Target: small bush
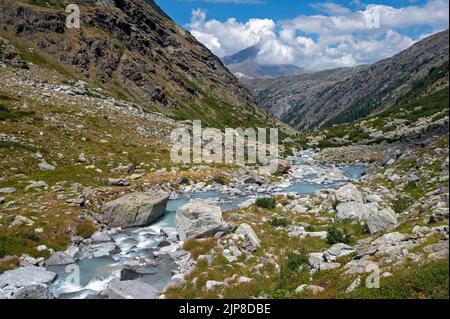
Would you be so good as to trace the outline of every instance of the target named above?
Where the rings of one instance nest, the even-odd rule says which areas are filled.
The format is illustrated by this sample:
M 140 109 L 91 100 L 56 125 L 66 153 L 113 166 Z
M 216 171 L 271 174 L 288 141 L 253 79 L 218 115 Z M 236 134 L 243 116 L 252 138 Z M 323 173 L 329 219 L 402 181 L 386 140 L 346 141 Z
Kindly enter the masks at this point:
M 29 233 L 25 233 L 24 236 L 25 238 L 30 240 L 33 241 L 38 242 L 40 239 L 38 235 L 36 233 L 32 232 L 27 232 Z
M 308 255 L 304 250 L 299 253 L 289 252 L 287 255 L 287 260 L 282 264 L 277 282 L 277 289 L 282 290 L 289 290 L 289 288 L 296 279 L 298 274 L 301 269 L 302 271 L 304 265 L 308 265 L 309 260 Z
M 291 156 L 295 155 L 294 154 L 294 153 L 292 149 L 293 148 L 286 148 L 283 152 L 283 157 L 285 158 Z
M 287 256 L 287 261 L 286 266 L 289 270 L 294 271 L 298 270 L 302 265 L 307 265 L 309 261 L 308 255 L 305 251 L 301 251 L 300 253 L 289 252 Z
M 286 218 L 273 218 L 270 222 L 273 227 L 285 227 L 289 225 L 289 220 Z
M 261 197 L 256 200 L 256 206 L 263 208 L 270 209 L 274 209 L 276 205 L 276 201 L 275 198 L 269 197 Z
M 270 299 L 285 299 L 287 297 L 288 293 L 288 291 L 284 289 L 278 289 L 272 293 L 269 298 Z
M 213 178 L 213 182 L 223 185 L 227 184 L 226 183 L 226 181 L 224 177 L 219 175 L 218 176 L 214 176 Z
M 411 202 L 408 198 L 402 197 L 403 198 L 399 198 L 393 202 L 393 210 L 398 214 L 402 213 L 410 206 Z
M 181 177 L 181 184 L 188 184 L 190 180 L 188 176 L 185 176 Z
M 327 234 L 327 242 L 332 245 L 339 243 L 344 243 L 346 244 L 350 242 L 351 236 L 347 231 L 343 231 L 335 227 L 332 227 L 328 229 Z

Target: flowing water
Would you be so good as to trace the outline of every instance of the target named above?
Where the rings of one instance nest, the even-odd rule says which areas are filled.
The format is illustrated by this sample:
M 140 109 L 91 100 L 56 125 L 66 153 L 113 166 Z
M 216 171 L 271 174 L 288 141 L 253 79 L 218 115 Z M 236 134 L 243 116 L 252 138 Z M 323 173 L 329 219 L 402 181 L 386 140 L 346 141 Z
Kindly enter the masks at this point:
M 298 176 L 294 170 L 294 178 L 279 185 L 270 192 L 263 194 L 255 192 L 241 192 L 245 195 L 232 195 L 223 192 L 211 190 L 183 196 L 179 198 L 169 200 L 165 215 L 151 226 L 142 228 L 128 229 L 112 236 L 116 244 L 120 249 L 121 253 L 94 258 L 88 248 L 82 249 L 80 259 L 75 265 L 48 267 L 48 270 L 55 272 L 58 276 L 56 281 L 52 286 L 53 293 L 60 298 L 96 298 L 98 293 L 106 288 L 109 281 L 120 276 L 120 272 L 124 265 L 143 266 L 139 268 L 143 275 L 136 280 L 148 283 L 158 289 L 162 289 L 170 280 L 175 265 L 169 260 L 154 260 L 153 252 L 157 250 L 158 244 L 167 238 L 160 233 L 162 228 L 173 232 L 175 228 L 175 216 L 177 208 L 187 203 L 192 199 L 210 200 L 220 205 L 223 211 L 235 209 L 241 204 L 250 198 L 267 195 L 293 193 L 303 195 L 308 195 L 325 188 L 335 188 L 345 182 L 359 180 L 364 170 L 364 166 L 349 166 L 330 171 L 322 166 L 313 166 L 298 169 Z M 324 182 L 323 178 L 337 173 L 337 177 L 330 181 Z

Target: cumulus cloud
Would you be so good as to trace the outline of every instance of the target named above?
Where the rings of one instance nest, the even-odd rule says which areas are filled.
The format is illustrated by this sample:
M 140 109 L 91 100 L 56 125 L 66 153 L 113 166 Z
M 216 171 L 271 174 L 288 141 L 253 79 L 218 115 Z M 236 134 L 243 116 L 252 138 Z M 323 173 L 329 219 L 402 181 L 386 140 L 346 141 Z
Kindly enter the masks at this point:
M 317 70 L 336 67 L 351 66 L 374 62 L 392 55 L 411 46 L 414 42 L 423 38 L 426 34 L 422 34 L 413 39 L 403 31 L 411 27 L 426 26 L 435 32 L 449 27 L 448 16 L 449 0 L 430 0 L 421 6 L 413 5 L 397 8 L 384 5 L 369 5 L 360 10 L 354 11 L 331 2 L 317 3 L 311 5 L 324 14 L 310 15 L 301 15 L 291 20 L 277 21 L 270 19 L 250 19 L 246 22 L 239 22 L 235 19 L 231 18 L 223 22 L 214 19 L 208 20 L 206 12 L 200 9 L 192 11 L 192 18 L 187 27 L 198 40 L 203 43 L 217 55 L 221 57 L 235 53 L 252 45 L 259 44 L 261 49 L 257 58 L 258 62 L 265 65 L 294 64 L 308 69 Z
M 270 19 L 251 19 L 244 23 L 239 23 L 235 18 L 230 18 L 224 22 L 219 21 L 214 19 L 210 20 L 206 20 L 206 11 L 198 9 L 193 11 L 190 24 L 187 27 L 195 37 L 217 55 L 221 57 L 234 53 L 258 43 L 264 43 L 271 39 L 276 39 L 275 26 L 275 22 Z

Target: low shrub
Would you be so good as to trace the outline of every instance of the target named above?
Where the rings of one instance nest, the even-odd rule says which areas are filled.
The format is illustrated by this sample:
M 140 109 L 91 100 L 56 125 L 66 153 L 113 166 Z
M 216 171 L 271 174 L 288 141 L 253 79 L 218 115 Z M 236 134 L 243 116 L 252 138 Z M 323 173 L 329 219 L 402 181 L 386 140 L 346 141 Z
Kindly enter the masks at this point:
M 351 238 L 351 234 L 349 234 L 346 230 L 342 231 L 342 230 L 335 227 L 332 227 L 328 229 L 327 234 L 327 242 L 332 245 L 339 243 L 344 243 L 346 244 L 350 242 Z
M 275 198 L 269 197 L 261 197 L 256 200 L 256 206 L 263 208 L 270 209 L 274 209 L 276 205 L 276 201 Z

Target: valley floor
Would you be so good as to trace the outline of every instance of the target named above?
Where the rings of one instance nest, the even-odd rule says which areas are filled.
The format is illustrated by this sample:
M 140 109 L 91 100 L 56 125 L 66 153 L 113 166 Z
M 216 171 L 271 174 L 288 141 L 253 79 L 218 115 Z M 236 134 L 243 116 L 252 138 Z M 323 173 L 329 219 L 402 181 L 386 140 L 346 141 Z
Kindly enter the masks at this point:
M 272 175 L 262 174 L 259 167 L 175 166 L 169 162 L 169 131 L 184 124 L 144 110 L 136 105 L 115 99 L 83 82 L 67 81 L 56 72 L 43 70 L 32 65 L 30 71 L 0 66 L 0 171 L 0 293 L 0 297 L 23 296 L 17 290 L 30 289 L 39 296 L 52 297 L 46 289 L 55 279 L 51 272 L 39 273 L 44 291 L 18 283 L 19 271 L 34 273 L 36 266 L 62 265 L 82 259 L 81 252 L 111 256 L 118 254 L 115 242 L 121 230 L 109 227 L 102 222 L 102 205 L 130 193 L 161 189 L 174 195 L 186 195 L 214 190 L 225 191 L 234 196 L 240 192 L 253 195 L 254 200 L 222 214 L 227 229 L 207 238 L 181 240 L 169 233 L 159 235 L 159 246 L 147 252 L 148 256 L 129 266 L 123 281 L 108 285 L 97 297 L 120 297 L 114 285 L 130 284 L 129 288 L 140 297 L 145 289 L 155 298 L 448 298 L 449 268 L 448 130 L 442 134 L 441 129 L 448 124 L 448 110 L 440 109 L 431 115 L 414 106 L 415 122 L 394 124 L 391 117 L 383 117 L 383 123 L 374 119 L 343 128 L 337 127 L 284 143 L 286 157 L 292 161 Z M 328 167 L 318 184 L 325 184 L 327 178 L 340 176 L 339 166 L 365 164 L 367 170 L 360 180 L 320 189 L 308 195 L 278 193 L 277 186 L 294 179 L 295 175 Z M 138 278 L 142 267 L 168 261 L 174 264 L 174 273 L 168 285 L 156 292 L 127 278 Z M 290 148 L 319 148 L 304 162 L 296 163 Z

